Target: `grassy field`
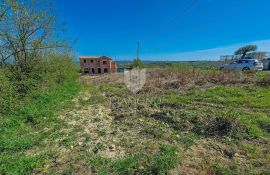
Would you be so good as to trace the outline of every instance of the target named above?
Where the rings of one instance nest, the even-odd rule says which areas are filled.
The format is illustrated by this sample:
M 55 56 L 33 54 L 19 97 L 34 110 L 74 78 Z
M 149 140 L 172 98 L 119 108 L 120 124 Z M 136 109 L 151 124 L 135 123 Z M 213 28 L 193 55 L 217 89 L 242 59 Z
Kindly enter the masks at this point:
M 222 63 L 218 61 L 143 61 L 144 67 L 149 68 L 169 68 L 176 65 L 181 65 L 188 66 L 196 68 L 207 68 L 212 67 L 219 68 L 219 67 Z M 128 68 L 132 62 L 130 61 L 116 61 L 118 65 L 119 68 Z
M 1 141 L 0 146 L 0 174 L 126 174 L 136 175 L 143 174 L 270 174 L 270 102 L 269 75 L 265 73 L 226 73 L 213 70 L 188 69 L 184 66 L 175 66 L 168 69 L 149 70 L 147 74 L 147 82 L 142 90 L 136 94 L 131 93 L 124 84 L 122 75 L 107 75 L 99 77 L 83 76 L 76 82 L 66 83 L 54 90 L 46 91 L 23 105 L 20 105 L 12 117 L 1 118 L 0 137 Z

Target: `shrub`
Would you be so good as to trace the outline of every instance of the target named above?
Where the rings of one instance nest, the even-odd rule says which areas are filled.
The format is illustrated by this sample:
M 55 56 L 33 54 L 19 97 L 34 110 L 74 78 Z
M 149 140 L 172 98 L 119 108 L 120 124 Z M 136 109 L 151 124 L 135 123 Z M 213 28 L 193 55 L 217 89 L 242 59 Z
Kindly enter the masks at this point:
M 41 66 L 42 66 L 44 70 L 42 71 L 44 72 L 43 83 L 44 84 L 50 85 L 61 84 L 66 81 L 75 80 L 77 76 L 79 71 L 79 67 L 73 62 L 71 57 L 67 55 L 59 55 L 51 54 L 53 55 L 49 55 L 43 62 Z
M 67 55 L 61 55 L 51 54 L 46 57 L 42 57 L 37 59 L 32 59 L 31 67 L 29 65 L 29 70 L 25 72 L 19 73 L 16 65 L 9 65 L 9 71 L 7 71 L 7 76 L 12 84 L 13 84 L 19 96 L 22 98 L 36 91 L 40 92 L 41 89 L 53 87 L 59 84 L 63 84 L 66 81 L 75 80 L 77 76 L 78 66 L 73 62 L 71 57 Z
M 3 114 L 8 112 L 16 105 L 16 101 L 17 97 L 15 88 L 5 75 L 4 72 L 5 71 L 0 71 L 0 105 L 0 114 Z
M 11 111 L 14 106 L 28 96 L 32 97 L 34 96 L 38 96 L 42 90 L 49 89 L 68 81 L 75 81 L 78 74 L 78 66 L 73 62 L 71 57 L 66 55 L 62 55 L 50 54 L 46 58 L 32 59 L 33 62 L 29 63 L 29 68 L 27 71 L 20 73 L 15 64 L 6 65 L 5 69 L 0 70 L 0 115 Z

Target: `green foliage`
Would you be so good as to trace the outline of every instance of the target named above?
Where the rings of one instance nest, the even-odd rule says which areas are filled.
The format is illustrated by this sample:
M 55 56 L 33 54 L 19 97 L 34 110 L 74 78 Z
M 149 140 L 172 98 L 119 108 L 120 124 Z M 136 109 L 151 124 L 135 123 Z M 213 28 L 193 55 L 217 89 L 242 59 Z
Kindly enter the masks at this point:
M 3 71 L 0 70 L 0 105 L 0 115 L 8 112 L 9 111 L 16 105 L 18 96 L 16 92 L 16 90 L 12 84 L 5 75 Z
M 255 45 L 249 45 L 242 47 L 238 49 L 235 53 L 236 55 L 239 54 L 243 54 L 248 52 L 255 51 L 257 50 L 257 46 Z
M 78 74 L 78 65 L 76 65 L 68 55 L 53 55 L 49 55 L 45 58 L 35 60 L 35 65 L 33 65 L 32 70 L 24 74 L 17 78 L 17 73 L 14 74 L 15 68 L 13 65 L 9 65 L 9 69 L 7 69 L 6 74 L 11 85 L 13 85 L 13 89 L 16 89 L 18 96 L 22 98 L 32 93 L 39 93 L 43 89 L 55 87 L 60 84 L 62 84 L 67 81 L 73 81 L 77 78 Z
M 193 145 L 194 142 L 200 138 L 197 134 L 193 133 L 189 133 L 191 134 L 184 135 L 181 137 L 180 138 L 181 143 L 183 143 L 185 148 L 187 148 Z
M 237 172 L 238 172 L 237 174 L 241 173 L 235 169 L 237 168 L 233 166 L 231 167 L 226 167 L 219 162 L 217 161 L 215 161 L 211 163 L 213 170 L 214 170 L 214 174 L 223 175 L 232 175 L 236 173 Z
M 4 18 L 1 19 L 0 28 L 0 39 L 1 51 L 0 49 L 1 57 L 1 61 L 6 63 L 12 60 L 13 62 L 11 66 L 12 71 L 13 79 L 20 81 L 24 79 L 32 73 L 35 68 L 36 63 L 44 56 L 41 55 L 47 55 L 49 51 L 56 51 L 56 48 L 65 48 L 66 43 L 63 39 L 58 37 L 61 31 L 59 26 L 57 26 L 57 21 L 50 3 L 46 2 L 42 0 L 29 0 L 25 1 L 15 0 L 5 0 L 1 2 L 1 8 L 5 8 L 8 12 L 4 13 Z
M 269 88 L 256 86 L 252 87 L 234 86 L 219 86 L 208 88 L 192 88 L 185 90 L 168 89 L 153 93 L 143 92 L 135 96 L 128 91 L 123 84 L 97 83 L 82 87 L 75 82 L 77 75 L 77 67 L 68 56 L 60 55 L 52 55 L 42 59 L 40 64 L 29 81 L 35 81 L 34 85 L 30 84 L 30 89 L 19 101 L 15 95 L 14 101 L 18 104 L 10 108 L 0 120 L 0 174 L 33 174 L 41 172 L 47 167 L 52 174 L 76 173 L 78 169 L 90 169 L 97 174 L 167 174 L 180 164 L 181 158 L 177 151 L 186 148 L 183 158 L 189 162 L 189 155 L 194 155 L 196 159 L 201 155 L 196 155 L 196 148 L 206 150 L 206 157 L 216 156 L 220 159 L 220 154 L 212 155 L 216 151 L 220 152 L 232 149 L 247 154 L 240 159 L 250 167 L 245 171 L 263 172 L 261 167 L 254 167 L 260 165 L 267 165 L 269 154 L 265 151 L 268 145 L 270 120 L 269 118 L 270 94 Z M 116 121 L 114 117 L 111 125 L 107 128 L 100 128 L 93 130 L 89 133 L 84 133 L 83 124 L 88 122 L 79 123 L 71 131 L 69 126 L 57 117 L 57 112 L 71 107 L 80 110 L 77 103 L 75 108 L 71 100 L 83 89 L 88 92 L 86 96 L 79 96 L 78 102 L 83 106 L 94 108 L 104 104 L 105 108 L 109 98 L 117 97 L 119 99 L 113 101 L 111 117 L 121 114 L 132 109 L 135 97 L 139 100 L 137 118 L 127 115 L 128 119 Z M 207 164 L 211 172 L 218 174 L 230 174 L 234 172 L 241 172 L 246 166 L 239 165 L 224 155 L 224 162 Z M 47 153 L 47 148 L 56 143 L 60 147 L 70 150 L 62 154 L 60 152 L 60 159 L 68 160 L 64 166 L 59 167 L 51 162 L 59 159 Z M 126 154 L 112 159 L 100 157 L 100 153 L 106 152 L 113 136 L 114 144 Z M 5 82 L 4 90 L 8 90 L 9 86 L 14 87 L 10 94 L 18 94 L 14 82 L 2 74 L 1 80 Z M 72 110 L 66 117 L 73 117 L 77 121 L 88 121 Z M 90 121 L 99 126 L 102 120 L 94 113 Z M 189 67 L 176 65 L 173 74 Z M 92 145 L 97 137 L 101 138 L 102 142 Z M 216 71 L 214 70 L 201 70 L 197 71 L 202 74 L 207 71 Z M 42 150 L 37 155 L 35 149 Z M 120 102 L 123 98 L 124 102 Z M 233 159 L 237 159 L 236 155 Z
M 266 116 L 269 112 L 270 103 L 268 99 L 270 98 L 270 92 L 268 88 L 260 88 L 256 87 L 252 88 L 220 86 L 216 88 L 198 89 L 197 88 L 188 90 L 184 94 L 172 91 L 166 95 L 163 95 L 160 105 L 168 107 L 150 116 L 155 119 L 167 123 L 172 128 L 178 131 L 190 131 L 193 133 L 204 136 L 213 136 L 217 137 L 224 136 L 230 137 L 236 139 L 264 137 L 269 134 L 270 119 Z M 248 111 L 245 109 L 254 109 Z
M 17 79 L 13 73 L 12 70 L 6 67 L 2 70 L 0 70 L 0 82 L 1 80 L 0 89 L 0 114 L 5 114 L 12 113 L 16 106 L 18 104 L 25 100 L 29 97 L 34 97 L 39 95 L 41 91 L 52 88 L 56 87 L 67 82 L 75 81 L 78 75 L 78 67 L 72 60 L 69 56 L 63 55 L 51 55 L 47 58 L 42 60 L 37 60 L 36 64 L 33 68 L 32 71 Z M 32 116 L 27 113 L 27 120 L 32 120 L 31 118 Z
M 257 50 L 257 46 L 255 45 L 247 45 L 245 46 L 240 48 L 234 53 L 237 55 L 238 55 L 242 54 L 242 58 L 246 58 L 245 57 L 248 52 L 255 51 Z
M 268 87 L 270 86 L 270 77 L 268 73 L 262 72 L 258 72 L 257 71 L 256 76 L 258 79 L 257 85 L 261 86 Z
M 125 118 L 114 123 L 116 127 L 121 127 L 121 131 L 125 133 L 125 137 L 120 140 L 119 147 L 124 149 L 127 153 L 125 157 L 121 157 L 113 160 L 101 158 L 97 155 L 93 156 L 93 159 L 98 159 L 98 163 L 89 163 L 91 167 L 95 167 L 98 173 L 96 174 L 161 174 L 168 171 L 160 171 L 166 165 L 160 165 L 158 161 L 154 161 L 157 166 L 152 166 L 152 158 L 162 154 L 155 150 L 155 144 L 164 144 L 169 143 L 184 150 L 183 154 L 186 156 L 180 166 L 187 170 L 182 174 L 195 170 L 188 166 L 184 168 L 186 161 L 190 163 L 194 156 L 200 160 L 203 155 L 203 161 L 191 163 L 198 173 L 219 174 L 232 174 L 236 172 L 238 174 L 264 174 L 264 169 L 267 169 L 269 162 L 269 152 L 265 151 L 269 146 L 269 137 L 270 121 L 269 117 L 270 95 L 269 87 L 259 86 L 255 84 L 235 85 L 224 83 L 225 85 L 216 84 L 209 87 L 193 87 L 175 89 L 171 87 L 166 88 L 161 88 L 153 92 L 143 91 L 135 96 L 125 91 L 125 88 L 120 89 L 118 84 L 110 84 L 104 85 L 104 80 L 100 84 L 90 85 L 101 88 L 99 90 L 103 92 L 105 97 L 110 97 L 117 96 L 119 100 L 110 108 L 116 112 L 109 114 L 112 116 L 123 115 Z M 134 107 L 128 103 L 120 103 L 121 100 L 133 99 L 132 97 L 139 100 L 146 97 L 146 101 L 142 100 L 138 108 L 135 119 L 127 113 Z M 166 81 L 182 78 L 177 73 L 186 68 L 178 65 L 175 70 L 169 72 Z M 217 75 L 217 70 L 194 69 L 196 73 L 208 76 L 209 70 Z M 127 133 L 134 132 L 134 128 L 139 130 L 139 136 L 132 137 Z M 113 137 L 118 138 L 117 128 L 113 128 Z M 147 149 L 137 148 L 140 143 L 147 145 Z M 154 78 L 160 74 L 149 71 Z M 262 78 L 269 76 L 268 72 L 263 72 Z M 148 138 L 151 142 L 140 142 Z M 192 76 L 192 70 L 185 75 Z M 158 70 L 162 74 L 168 70 Z M 215 164 L 214 160 L 222 160 Z M 176 173 L 176 168 L 170 171 Z M 168 160 L 159 162 L 170 162 Z M 154 101 L 156 105 L 152 105 Z M 161 99 L 156 101 L 156 98 Z M 158 127 L 161 125 L 165 127 Z
M 73 62 L 71 57 L 67 55 L 61 55 L 51 54 L 53 55 L 49 55 L 43 62 L 44 63 L 40 65 L 39 70 L 42 70 L 42 68 L 44 73 L 43 83 L 50 84 L 61 84 L 66 81 L 71 81 L 75 80 L 78 76 L 79 69 L 78 65 Z
M 58 38 L 60 30 L 57 25 L 57 21 L 55 17 L 50 3 L 40 0 L 18 1 L 20 0 L 4 0 L 1 4 L 1 9 L 4 11 L 0 14 L 2 17 L 0 25 L 0 31 L 1 59 L 0 57 L 1 66 L 7 70 L 6 75 L 18 93 L 18 96 L 22 98 L 32 91 L 41 89 L 45 86 L 52 84 L 50 81 L 54 83 L 60 84 L 72 76 L 74 77 L 75 69 L 77 69 L 69 56 L 65 55 L 67 48 L 66 49 L 67 43 L 62 39 Z M 59 52 L 61 47 L 61 52 Z
M 139 69 L 144 68 L 144 66 L 142 62 L 139 58 L 135 59 L 134 59 L 130 66 L 130 68 L 141 68 Z
M 15 154 L 1 154 L 0 161 L 0 172 L 4 174 L 17 175 L 25 175 L 31 173 L 31 171 L 33 168 L 34 167 L 39 167 L 42 165 L 42 161 L 46 158 L 42 155 L 26 156 L 25 154 L 17 153 Z
M 206 68 L 212 67 L 216 69 L 218 69 L 220 65 L 220 62 L 218 61 L 144 61 L 143 64 L 144 68 L 154 69 L 163 68 L 170 68 L 174 65 L 180 64 L 181 65 L 186 65 L 190 67 L 204 69 L 208 69 Z M 128 68 L 131 66 L 129 65 L 133 62 L 125 61 L 117 61 L 119 67 Z
M 185 71 L 193 68 L 190 64 L 186 63 L 174 63 L 168 68 L 174 71 Z
M 41 150 L 47 153 L 35 152 L 36 148 L 43 149 L 45 139 L 49 140 L 56 136 L 60 126 L 64 126 L 63 121 L 57 117 L 57 112 L 73 105 L 71 101 L 79 91 L 81 87 L 76 81 L 79 68 L 72 60 L 65 50 L 66 42 L 56 37 L 59 36 L 57 22 L 48 2 L 37 0 L 22 1 L 16 0 L 5 0 L 1 2 L 0 23 L 1 30 L 0 33 L 1 56 L 0 85 L 0 174 L 32 174 L 33 169 L 42 167 L 49 155 L 47 150 Z M 64 138 L 62 144 L 67 145 L 71 144 L 74 139 L 75 135 L 70 135 L 70 137 Z
M 158 174 L 163 174 L 167 172 L 169 170 L 173 168 L 179 163 L 180 159 L 178 153 L 177 155 L 177 151 L 176 147 L 168 146 L 169 145 L 164 145 L 160 147 L 160 151 L 159 155 L 154 158 L 155 159 L 154 162 L 152 169 L 151 167 L 153 173 Z
M 71 105 L 70 100 L 77 94 L 81 87 L 74 81 L 70 81 L 57 86 L 59 87 L 49 89 L 45 91 L 41 91 L 40 93 L 33 97 L 25 99 L 27 103 L 18 106 L 7 115 L 0 123 L 0 151 L 1 149 L 0 158 L 0 172 L 4 174 L 28 174 L 35 168 L 41 165 L 47 159 L 39 155 L 34 156 L 32 155 L 26 155 L 22 152 L 30 149 L 36 146 L 42 147 L 41 142 L 43 139 L 48 138 L 48 133 L 44 132 L 44 128 L 49 128 L 56 129 L 63 123 L 57 117 L 56 112 L 62 109 L 68 108 Z

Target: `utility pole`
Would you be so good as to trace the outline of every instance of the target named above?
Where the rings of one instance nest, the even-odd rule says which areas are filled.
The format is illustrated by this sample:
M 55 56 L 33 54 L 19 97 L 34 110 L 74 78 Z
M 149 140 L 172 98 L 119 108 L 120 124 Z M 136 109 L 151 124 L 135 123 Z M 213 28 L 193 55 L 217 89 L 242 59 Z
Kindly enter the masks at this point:
M 139 60 L 139 54 L 140 44 L 138 40 L 137 47 L 137 63 Z
M 140 75 L 141 77 L 140 73 L 141 69 L 139 63 L 139 55 L 140 43 L 138 40 L 137 47 L 137 67 L 138 65 L 137 69 L 139 72 L 138 71 L 139 75 L 138 78 L 139 78 L 138 82 L 139 84 L 140 87 L 140 82 L 141 84 L 140 79 Z M 137 115 L 138 111 L 137 113 L 138 107 L 138 98 L 136 92 L 135 95 L 135 116 L 137 116 Z

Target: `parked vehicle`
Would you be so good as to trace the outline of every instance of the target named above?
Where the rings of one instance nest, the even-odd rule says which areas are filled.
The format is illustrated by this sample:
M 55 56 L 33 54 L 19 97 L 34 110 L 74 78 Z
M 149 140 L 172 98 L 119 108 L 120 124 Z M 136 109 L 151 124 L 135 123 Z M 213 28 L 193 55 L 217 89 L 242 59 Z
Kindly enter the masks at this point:
M 220 67 L 220 70 L 237 71 L 250 71 L 248 70 L 255 71 L 259 71 L 263 70 L 263 63 L 256 59 L 241 59 L 237 61 L 235 61 L 229 64 L 225 64 Z
M 262 60 L 264 68 L 264 70 L 270 70 L 270 58 L 265 58 L 267 59 Z

